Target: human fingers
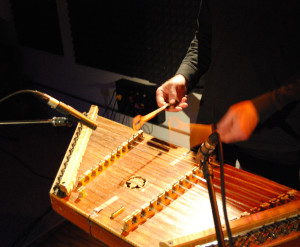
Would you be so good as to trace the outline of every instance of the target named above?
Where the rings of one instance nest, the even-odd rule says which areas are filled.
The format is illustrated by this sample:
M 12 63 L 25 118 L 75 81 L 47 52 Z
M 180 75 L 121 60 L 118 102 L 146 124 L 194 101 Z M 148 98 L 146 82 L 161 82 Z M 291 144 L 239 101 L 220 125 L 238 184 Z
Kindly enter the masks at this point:
M 227 112 L 219 122 L 217 126 L 218 131 L 223 142 L 227 143 L 231 143 L 239 141 L 244 141 L 249 139 L 255 128 L 259 120 L 257 112 L 253 104 L 250 100 L 246 100 L 248 101 L 243 101 L 238 103 L 231 106 Z
M 187 98 L 188 97 L 183 97 L 179 103 L 176 99 L 176 101 L 175 104 L 170 104 L 170 108 L 169 106 L 167 110 L 171 112 L 176 112 L 181 111 L 186 108 L 188 107 Z
M 185 101 L 179 102 L 175 99 L 174 100 L 175 96 L 177 98 L 172 90 L 172 87 L 166 87 L 166 85 L 163 85 L 157 89 L 156 93 L 156 97 L 157 105 L 160 107 L 164 106 L 165 104 L 169 103 L 170 105 L 166 110 L 166 111 L 175 112 L 181 111 L 182 109 L 187 107 Z M 172 98 L 171 99 L 171 100 L 168 99 Z
M 167 94 L 168 93 L 164 92 L 165 90 L 163 86 L 160 86 L 156 91 L 156 98 L 157 104 L 160 108 L 161 107 L 168 103 L 167 100 L 168 99 Z
M 156 92 L 156 98 L 158 106 L 160 107 L 169 102 L 170 106 L 167 110 L 168 111 L 179 111 L 187 107 L 188 106 L 186 102 L 187 98 L 185 97 L 186 91 L 186 81 L 185 77 L 179 74 L 178 74 L 167 81 L 158 88 Z
M 171 105 L 175 105 L 178 100 L 177 91 L 177 81 L 172 78 L 173 79 L 171 79 L 167 81 L 159 87 L 156 91 L 156 98 L 158 106 L 160 107 L 168 103 Z
M 187 98 L 188 97 L 183 97 L 180 102 L 176 102 L 175 106 L 174 104 L 175 111 L 181 111 L 186 108 L 188 107 Z
M 228 111 L 222 118 L 216 126 L 217 127 L 217 131 L 219 134 L 222 141 L 223 142 L 228 143 L 230 140 L 231 135 L 232 137 L 232 129 L 234 121 L 231 114 Z

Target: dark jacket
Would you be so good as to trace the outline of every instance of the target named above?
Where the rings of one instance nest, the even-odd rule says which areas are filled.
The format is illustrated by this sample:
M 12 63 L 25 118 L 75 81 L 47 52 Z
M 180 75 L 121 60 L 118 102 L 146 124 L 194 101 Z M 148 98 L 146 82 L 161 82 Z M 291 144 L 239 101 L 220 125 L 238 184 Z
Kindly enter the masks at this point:
M 252 100 L 259 114 L 260 122 L 252 136 L 248 141 L 238 143 L 239 146 L 249 150 L 256 150 L 258 156 L 268 152 L 282 154 L 289 152 L 299 151 L 300 158 L 300 47 L 300 0 L 294 0 L 281 1 L 278 0 L 202 0 L 198 21 L 198 29 L 185 58 L 182 63 L 177 73 L 182 74 L 188 79 L 190 90 L 196 85 L 201 77 L 204 82 L 204 91 L 198 116 L 198 122 L 205 123 L 217 123 L 232 104 L 248 99 Z

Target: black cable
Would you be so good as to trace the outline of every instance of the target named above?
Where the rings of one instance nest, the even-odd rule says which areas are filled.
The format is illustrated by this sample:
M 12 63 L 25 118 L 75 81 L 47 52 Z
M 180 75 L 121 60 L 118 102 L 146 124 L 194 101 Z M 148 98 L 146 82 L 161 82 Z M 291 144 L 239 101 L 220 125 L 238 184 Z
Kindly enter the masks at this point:
M 220 166 L 220 171 L 221 187 L 221 191 L 223 208 L 223 212 L 226 226 L 229 243 L 230 247 L 232 247 L 233 246 L 232 239 L 231 229 L 230 229 L 228 217 L 226 203 L 225 190 L 225 186 L 224 169 L 224 165 L 223 150 L 222 143 L 219 135 L 217 132 L 218 140 L 218 144 L 219 142 L 218 149 L 218 155 Z
M 114 96 L 116 92 L 116 90 L 114 90 L 110 100 L 108 104 L 106 105 L 104 113 L 102 114 L 104 118 L 106 113 L 109 108 L 109 107 L 111 104 L 114 98 Z
M 141 129 L 142 129 L 144 133 L 150 134 L 150 128 L 148 124 L 146 123 L 144 123 Z
M 153 124 L 151 123 L 144 123 L 143 127 L 142 125 L 142 129 L 145 133 L 149 134 L 152 134 L 153 130 Z
M 98 103 L 86 100 L 77 96 L 70 94 L 67 93 L 62 91 L 56 90 L 58 92 L 73 98 L 87 102 L 91 104 L 96 105 L 101 108 L 105 109 L 105 110 L 103 114 L 104 117 L 108 109 L 109 110 L 114 110 L 110 108 L 109 107 L 109 106 L 114 98 L 114 94 L 116 93 L 116 90 L 114 90 L 112 96 L 108 105 L 104 106 Z M 27 89 L 25 90 L 20 90 L 13 93 L 0 99 L 0 103 L 1 103 L 10 98 L 16 95 L 23 93 L 31 93 L 35 95 L 38 95 L 43 97 L 43 93 L 39 92 L 40 91 Z M 48 87 L 45 87 L 51 90 L 55 90 Z
M 114 102 L 113 106 L 111 111 L 112 111 L 110 119 L 113 120 L 114 120 L 116 116 L 117 110 L 115 110 L 115 107 L 117 103 L 117 98 Z
M 123 108 L 123 114 L 122 112 L 123 116 L 122 124 L 124 124 L 125 116 L 128 116 L 124 113 L 129 112 L 129 104 L 126 102 L 124 102 L 124 107 L 126 108 Z
M 21 247 L 27 239 L 29 235 L 42 218 L 52 211 L 52 206 L 49 206 L 44 212 L 29 225 L 16 239 L 11 246 L 12 247 L 20 246 Z
M 10 98 L 16 95 L 24 93 L 28 93 L 35 94 L 35 95 L 39 93 L 41 93 L 36 90 L 21 90 L 17 91 L 8 95 L 9 96 L 6 96 L 1 99 L 0 98 L 0 103 L 1 103 Z
M 35 82 L 31 82 L 34 84 L 47 89 L 64 95 L 78 100 L 81 101 L 85 102 L 92 105 L 96 105 L 100 108 L 103 109 L 108 106 L 100 104 L 97 102 L 84 98 L 78 96 L 64 91 L 56 88 L 47 86 L 43 84 Z
M 125 118 L 125 114 L 123 114 L 123 117 L 121 123 L 124 124 Z

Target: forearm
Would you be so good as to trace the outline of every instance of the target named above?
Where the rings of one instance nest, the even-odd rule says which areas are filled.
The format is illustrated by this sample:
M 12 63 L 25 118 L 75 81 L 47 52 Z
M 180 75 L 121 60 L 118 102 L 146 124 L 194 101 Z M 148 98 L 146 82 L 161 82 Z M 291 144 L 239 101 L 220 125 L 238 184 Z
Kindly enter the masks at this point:
M 293 81 L 288 84 L 284 85 L 279 88 L 275 89 L 271 91 L 261 95 L 253 99 L 252 100 L 253 103 L 259 115 L 260 122 L 263 122 L 271 116 L 271 115 L 280 110 L 289 104 L 293 102 L 300 102 L 300 76 L 298 75 Z

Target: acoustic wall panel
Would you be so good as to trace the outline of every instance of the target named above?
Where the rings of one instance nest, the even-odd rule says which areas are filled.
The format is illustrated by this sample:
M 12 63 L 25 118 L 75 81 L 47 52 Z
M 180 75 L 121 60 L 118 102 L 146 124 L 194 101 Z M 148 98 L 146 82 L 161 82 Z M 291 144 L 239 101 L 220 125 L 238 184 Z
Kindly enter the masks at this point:
M 12 11 L 14 17 L 16 30 L 19 43 L 25 46 L 45 51 L 59 55 L 63 55 L 63 51 L 62 42 L 58 17 L 57 10 L 56 0 L 11 0 Z
M 137 0 L 118 1 L 80 0 L 69 0 L 68 5 L 70 21 L 76 60 L 77 63 L 126 75 L 145 79 L 155 83 L 160 83 L 167 79 L 175 73 L 185 54 L 190 42 L 193 37 L 196 25 L 196 21 L 199 5 L 199 0 L 149 0 L 145 1 Z

